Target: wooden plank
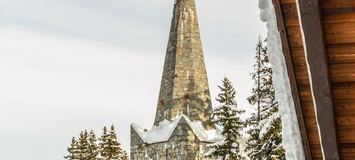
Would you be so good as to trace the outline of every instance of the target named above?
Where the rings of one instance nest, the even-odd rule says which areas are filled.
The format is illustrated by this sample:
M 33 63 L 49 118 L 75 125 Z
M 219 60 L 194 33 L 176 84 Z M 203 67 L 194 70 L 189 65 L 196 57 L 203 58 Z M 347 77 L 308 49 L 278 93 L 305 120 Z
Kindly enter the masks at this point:
M 312 101 L 303 101 L 302 103 L 302 107 L 305 119 L 315 119 L 315 113 L 313 103 Z
M 355 154 L 355 145 L 354 143 L 352 144 L 341 144 L 340 146 L 341 150 L 340 150 L 341 152 L 342 160 L 350 158 L 352 158 L 352 160 L 354 160 Z
M 295 48 L 291 48 L 291 50 L 292 60 L 294 61 L 296 60 L 305 61 L 305 56 L 303 47 L 293 47 Z
M 287 35 L 287 31 L 285 27 L 285 24 L 283 15 L 281 7 L 280 0 L 272 0 L 274 7 L 276 15 L 277 22 L 277 26 L 279 31 L 282 43 L 282 47 L 286 65 L 292 94 L 296 113 L 297 115 L 298 124 L 299 126 L 301 139 L 306 160 L 310 160 L 312 159 L 310 147 L 309 145 L 307 132 L 303 115 L 302 110 L 300 99 L 300 96 L 298 92 L 297 84 L 293 67 L 292 59 L 291 58 L 290 47 Z
M 307 70 L 304 70 L 308 68 L 306 66 L 302 66 L 300 67 L 295 67 L 295 71 L 296 75 L 297 83 L 299 86 L 302 85 L 307 85 L 311 84 L 309 82 L 308 74 Z
M 345 16 L 342 14 L 350 14 L 354 12 L 355 10 L 355 8 L 353 7 L 348 7 L 346 8 L 336 8 L 326 9 L 322 9 L 326 12 L 323 14 L 328 15 L 336 15 Z M 351 19 L 353 19 L 352 17 Z
M 338 116 L 337 119 L 338 126 L 338 130 L 347 131 L 348 131 L 347 133 L 355 134 L 355 117 L 349 116 Z M 305 117 L 306 125 L 307 130 L 310 135 L 313 132 L 317 132 L 317 123 L 315 118 L 310 116 L 309 117 Z M 355 136 L 350 136 L 352 137 L 347 137 L 345 138 L 355 139 Z M 314 138 L 314 137 L 309 136 L 310 140 Z M 318 136 L 317 134 L 316 136 Z
M 336 23 L 324 24 L 325 32 L 326 36 L 326 40 L 327 44 L 348 44 L 355 43 L 355 22 L 350 22 L 346 23 Z
M 299 89 L 299 91 L 300 97 L 302 102 L 308 101 L 312 101 L 313 99 L 312 100 L 312 95 L 311 90 L 309 85 L 298 85 Z
M 288 26 L 287 28 L 286 26 L 287 33 L 288 33 L 289 43 L 289 46 L 292 48 L 302 47 L 303 45 L 303 43 L 301 35 L 300 28 L 299 26 Z M 289 33 L 288 32 L 290 32 L 292 33 Z
M 309 85 L 310 84 L 309 81 L 308 77 L 297 77 L 297 84 L 300 85 Z M 311 96 L 310 99 L 311 100 L 312 100 Z
M 355 13 L 353 12 L 344 12 L 344 10 L 339 10 L 337 9 L 336 11 L 332 10 L 323 10 L 324 23 L 338 23 L 351 22 L 355 22 Z M 337 14 L 334 14 L 335 13 Z
M 315 117 L 308 118 L 310 117 L 305 117 L 307 131 L 309 132 L 316 131 L 318 133 L 317 127 L 318 128 L 316 119 L 312 119 Z M 310 139 L 314 139 L 314 137 L 309 137 Z M 318 136 L 320 135 L 316 135 L 314 136 Z M 320 143 L 319 141 L 318 143 Z
M 343 125 L 345 126 L 342 125 L 338 125 L 338 130 L 344 130 L 355 131 L 355 126 L 349 126 Z
M 322 3 L 322 11 L 324 19 L 324 23 L 332 23 L 351 22 L 355 22 L 355 1 L 353 0 L 323 0 Z
M 322 5 L 323 10 L 324 9 L 333 9 L 337 8 L 338 9 L 355 8 L 355 1 L 353 0 L 323 0 L 321 5 Z
M 338 64 L 330 65 L 331 81 L 334 83 L 351 82 L 355 82 L 355 63 L 351 63 L 347 64 Z
M 295 0 L 279 0 L 281 1 L 280 4 L 294 3 L 295 3 Z
M 313 146 L 319 146 L 320 144 L 319 138 L 318 134 L 319 135 L 317 130 L 312 130 L 308 132 L 308 134 L 310 141 L 310 145 Z
M 322 154 L 321 147 L 318 143 L 318 145 L 311 145 L 312 156 L 313 158 L 312 159 L 318 158 L 322 158 Z
M 354 13 L 355 15 L 355 1 L 351 0 L 340 0 L 342 1 L 336 0 L 328 0 L 322 2 L 322 11 L 324 18 L 324 23 L 333 23 L 350 22 L 354 22 L 355 20 Z
M 341 144 L 348 143 L 355 143 L 355 130 L 351 129 L 340 129 L 338 130 L 339 136 L 339 141 Z
M 302 38 L 300 27 L 301 26 L 290 26 L 286 27 L 288 35 L 288 37 L 293 37 Z
M 329 63 L 332 64 L 338 64 L 351 63 L 355 63 L 355 44 L 344 44 L 342 45 L 328 45 L 328 53 Z
M 355 143 L 355 133 L 354 126 L 348 126 L 348 128 L 344 127 L 343 127 L 340 129 L 338 129 L 339 133 L 339 143 L 342 144 L 351 143 Z M 310 144 L 313 145 L 320 144 L 319 142 L 319 138 L 317 130 L 315 130 L 312 128 L 307 128 L 308 132 L 308 135 L 310 140 Z M 312 123 L 312 125 L 317 125 Z M 313 119 L 314 121 L 316 120 L 314 119 Z
M 303 43 L 301 42 L 303 42 L 301 37 L 291 37 L 289 38 L 290 46 L 291 47 L 302 47 L 303 45 Z
M 355 83 L 334 83 L 332 84 L 333 88 L 333 93 L 334 99 L 339 100 L 351 100 L 355 99 Z
M 339 116 L 336 118 L 338 124 L 340 125 L 338 126 L 355 126 L 355 117 L 353 116 Z
M 308 75 L 307 66 L 300 65 L 302 66 L 295 67 L 295 71 L 298 72 L 300 79 L 301 77 L 304 78 L 308 78 Z
M 293 58 L 293 62 L 295 67 L 306 67 L 307 64 L 304 58 L 304 56 L 302 59 L 300 58 L 301 59 Z
M 294 3 L 284 3 L 286 4 L 282 4 L 282 6 L 285 22 L 285 26 L 299 26 L 298 16 L 297 11 L 296 4 Z
M 306 61 L 304 55 L 303 49 L 302 47 L 300 51 L 296 50 L 292 50 L 291 48 L 292 59 L 294 64 L 294 67 L 306 67 Z
M 347 115 L 345 116 L 354 115 L 355 115 L 355 99 L 351 99 L 347 100 L 348 99 L 343 100 L 339 100 L 335 99 L 334 102 L 335 107 L 336 111 L 336 115 L 339 116 Z
M 308 65 L 309 76 L 313 98 L 313 103 L 315 107 L 317 123 L 319 130 L 319 134 L 321 142 L 323 159 L 336 160 L 340 159 L 340 155 L 338 139 L 337 135 L 336 124 L 332 93 L 330 77 L 328 66 L 328 59 L 322 20 L 320 1 L 318 0 L 296 0 L 297 7 L 299 15 L 300 22 L 306 58 Z

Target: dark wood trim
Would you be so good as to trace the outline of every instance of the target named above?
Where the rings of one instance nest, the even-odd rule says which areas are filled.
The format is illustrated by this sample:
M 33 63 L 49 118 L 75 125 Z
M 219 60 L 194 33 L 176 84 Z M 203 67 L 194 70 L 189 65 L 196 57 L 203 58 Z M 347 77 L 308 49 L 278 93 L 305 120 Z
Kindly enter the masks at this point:
M 333 102 L 330 76 L 324 30 L 322 18 L 320 0 L 296 0 L 297 8 L 303 41 L 305 55 L 307 63 L 308 73 L 314 106 L 318 128 L 322 151 L 323 159 L 330 160 L 336 160 L 340 159 L 339 145 L 337 137 L 334 103 Z
M 276 15 L 277 22 L 277 26 L 279 31 L 282 43 L 282 48 L 285 60 L 288 75 L 291 88 L 292 95 L 299 126 L 302 142 L 303 147 L 306 160 L 312 160 L 311 150 L 310 147 L 307 134 L 305 122 L 302 109 L 299 93 L 296 80 L 293 64 L 290 49 L 287 33 L 286 27 L 285 26 L 284 17 L 281 6 L 280 0 L 272 0 L 273 2 L 274 7 Z

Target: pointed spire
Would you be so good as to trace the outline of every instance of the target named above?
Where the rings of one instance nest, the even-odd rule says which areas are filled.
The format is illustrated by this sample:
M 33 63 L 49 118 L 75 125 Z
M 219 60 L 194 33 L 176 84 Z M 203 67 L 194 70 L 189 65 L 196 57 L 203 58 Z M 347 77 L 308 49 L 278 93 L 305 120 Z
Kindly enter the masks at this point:
M 180 114 L 184 114 L 192 121 L 202 121 L 203 125 L 208 129 L 213 128 L 210 122 L 210 116 L 212 109 L 210 94 L 204 60 L 196 11 L 195 2 L 194 0 L 175 0 L 173 15 L 169 39 L 164 66 L 158 103 L 155 120 L 155 126 L 165 119 L 171 120 Z

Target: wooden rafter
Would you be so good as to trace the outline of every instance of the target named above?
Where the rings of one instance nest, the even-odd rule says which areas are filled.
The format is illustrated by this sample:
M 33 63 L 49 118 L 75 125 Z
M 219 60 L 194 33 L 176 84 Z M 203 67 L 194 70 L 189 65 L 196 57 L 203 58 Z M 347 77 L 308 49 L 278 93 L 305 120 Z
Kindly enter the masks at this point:
M 324 30 L 322 19 L 320 0 L 296 0 L 297 8 L 303 41 L 305 55 L 307 63 L 308 73 L 313 100 L 315 112 L 321 144 L 323 159 L 330 160 L 335 160 L 340 159 L 339 150 L 339 144 L 337 138 L 336 122 L 333 102 L 329 68 L 327 54 Z
M 306 160 L 310 160 L 312 159 L 310 147 L 307 134 L 305 122 L 302 109 L 299 93 L 296 80 L 293 64 L 291 55 L 290 51 L 289 40 L 288 42 L 287 32 L 282 11 L 280 0 L 272 0 L 273 2 L 274 7 L 276 15 L 278 29 L 279 31 L 282 43 L 282 47 L 286 65 L 292 94 L 294 103 L 295 109 L 297 116 L 299 126 L 302 142 L 303 147 Z

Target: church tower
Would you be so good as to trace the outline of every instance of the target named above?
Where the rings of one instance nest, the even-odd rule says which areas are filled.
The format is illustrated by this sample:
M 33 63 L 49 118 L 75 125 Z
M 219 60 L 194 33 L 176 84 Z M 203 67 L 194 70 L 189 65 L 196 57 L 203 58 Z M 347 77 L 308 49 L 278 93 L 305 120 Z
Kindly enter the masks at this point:
M 169 40 L 165 60 L 163 73 L 162 77 L 159 97 L 154 125 L 158 125 L 162 120 L 166 119 L 171 120 L 179 114 L 184 114 L 192 121 L 201 121 L 205 127 L 210 127 L 213 125 L 209 125 L 212 108 L 210 94 L 201 42 L 195 4 L 195 0 L 175 0 L 174 11 L 171 26 Z
M 163 71 L 159 96 L 154 124 L 151 130 L 145 131 L 136 124 L 131 124 L 131 159 L 136 160 L 144 159 L 167 160 L 191 160 L 204 159 L 202 155 L 206 152 L 207 147 L 205 146 L 222 138 L 210 121 L 212 110 L 211 100 L 206 71 L 196 11 L 195 0 L 175 0 L 173 15 Z

